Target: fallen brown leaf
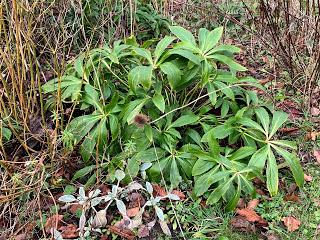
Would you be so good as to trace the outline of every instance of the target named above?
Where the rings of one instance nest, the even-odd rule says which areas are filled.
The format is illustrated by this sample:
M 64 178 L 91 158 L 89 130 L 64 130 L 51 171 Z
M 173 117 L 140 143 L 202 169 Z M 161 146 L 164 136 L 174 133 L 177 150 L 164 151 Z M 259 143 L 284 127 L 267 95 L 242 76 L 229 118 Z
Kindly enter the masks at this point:
M 297 189 L 297 185 L 294 183 L 292 183 L 287 189 L 287 193 L 290 194 L 295 193 L 293 192 Z
M 297 195 L 293 194 L 288 194 L 290 195 L 286 195 L 284 199 L 285 199 L 285 201 L 300 202 L 301 202 L 301 201 Z
M 258 199 L 254 199 L 248 202 L 250 203 L 247 204 L 247 208 L 253 210 L 258 206 L 259 202 L 259 200 Z
M 59 232 L 60 230 L 63 238 L 72 239 L 77 238 L 79 237 L 79 233 L 78 228 L 77 226 L 72 224 L 68 224 L 67 226 L 63 226 L 59 228 Z
M 69 209 L 72 214 L 77 214 L 75 213 L 79 210 L 82 210 L 82 205 L 78 204 L 72 204 L 70 208 L 71 209 Z
M 277 131 L 280 133 L 287 134 L 291 134 L 296 132 L 300 130 L 301 129 L 294 127 L 290 127 L 292 128 L 281 128 Z
M 45 225 L 45 230 L 47 234 L 51 233 L 51 229 L 54 228 L 59 229 L 61 226 L 61 222 L 63 218 L 63 215 L 55 214 L 57 215 L 54 215 L 48 218 Z
M 264 236 L 266 236 L 267 240 L 280 240 L 280 237 L 278 236 L 274 233 L 268 233 Z
M 316 160 L 319 165 L 320 163 L 320 150 L 314 150 L 314 153 L 313 153 Z
M 180 199 L 180 200 L 184 200 L 186 197 L 184 193 L 178 190 L 174 190 L 170 193 L 177 195 Z
M 262 225 L 263 226 L 267 226 L 268 224 L 264 219 L 253 210 L 251 209 L 246 208 L 244 209 L 239 209 L 236 211 L 239 215 L 244 217 L 247 221 L 252 222 L 256 222 Z
M 139 207 L 135 207 L 133 208 L 127 209 L 127 215 L 128 217 L 132 217 L 136 216 L 139 212 L 140 211 L 140 207 L 138 206 Z
M 256 228 L 254 224 L 247 221 L 244 217 L 240 216 L 235 216 L 230 222 L 231 226 L 236 229 L 243 232 L 254 233 L 256 232 Z
M 307 182 L 309 182 L 313 180 L 312 176 L 304 174 L 304 180 Z
M 119 227 L 113 226 L 109 226 L 109 230 L 110 232 L 115 234 L 128 240 L 134 240 L 135 238 L 135 233 L 128 229 L 117 228 Z
M 264 191 L 260 189 L 256 189 L 256 191 L 259 195 L 264 196 L 262 195 L 267 195 Z
M 246 203 L 245 202 L 243 198 L 240 198 L 237 205 L 237 208 L 241 208 L 239 209 L 245 208 Z
M 139 193 L 137 192 L 134 192 L 130 193 L 128 197 L 129 201 L 129 205 L 128 208 L 141 207 L 145 204 L 145 200 L 143 196 Z
M 308 140 L 316 141 L 316 139 L 320 136 L 320 132 L 310 132 L 306 134 L 305 139 Z
M 149 228 L 145 225 L 141 225 L 138 230 L 138 236 L 139 238 L 143 238 L 148 237 L 150 233 Z
M 301 223 L 300 221 L 295 218 L 291 216 L 287 217 L 285 217 L 281 220 L 285 223 L 284 224 L 287 228 L 289 232 L 292 232 L 298 229 Z
M 165 189 L 157 184 L 152 184 L 153 188 L 153 193 L 154 197 L 161 196 L 159 197 L 163 197 L 167 195 L 167 193 Z

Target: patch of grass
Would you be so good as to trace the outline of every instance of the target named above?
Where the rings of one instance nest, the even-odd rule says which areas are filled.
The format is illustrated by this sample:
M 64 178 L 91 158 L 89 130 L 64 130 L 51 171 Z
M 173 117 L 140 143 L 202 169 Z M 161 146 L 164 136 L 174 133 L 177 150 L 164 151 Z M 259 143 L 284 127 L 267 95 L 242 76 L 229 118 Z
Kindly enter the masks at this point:
M 217 204 L 209 207 L 210 206 L 205 207 L 201 205 L 200 199 L 196 201 L 189 199 L 185 200 L 187 201 L 181 202 L 177 202 L 172 206 L 168 206 L 168 212 L 167 214 L 168 218 L 172 224 L 172 228 L 176 231 L 178 236 L 183 237 L 183 236 L 187 239 L 247 239 L 251 240 L 258 239 L 258 235 L 251 233 L 244 233 L 236 231 L 230 228 L 229 224 L 230 220 L 234 217 L 234 213 L 230 212 L 225 212 L 221 204 Z M 179 223 L 183 231 L 181 233 L 178 227 Z M 172 208 L 176 211 L 174 212 Z

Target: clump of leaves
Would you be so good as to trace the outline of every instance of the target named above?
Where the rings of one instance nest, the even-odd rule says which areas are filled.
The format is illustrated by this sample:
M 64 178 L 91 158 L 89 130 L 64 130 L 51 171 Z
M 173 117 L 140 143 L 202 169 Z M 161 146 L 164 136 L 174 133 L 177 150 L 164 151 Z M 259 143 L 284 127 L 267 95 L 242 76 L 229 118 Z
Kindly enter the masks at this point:
M 89 237 L 92 232 L 97 232 L 101 233 L 101 228 L 105 227 L 108 223 L 107 216 L 107 212 L 110 207 L 114 206 L 125 221 L 128 229 L 133 230 L 138 228 L 144 225 L 142 216 L 147 208 L 153 208 L 155 213 L 155 219 L 145 225 L 151 228 L 155 225 L 157 219 L 165 234 L 172 235 L 165 220 L 164 214 L 160 206 L 160 201 L 164 199 L 181 200 L 178 196 L 172 193 L 169 193 L 164 196 L 153 197 L 154 191 L 152 186 L 148 181 L 145 188 L 137 182 L 132 182 L 123 188 L 119 186 L 120 182 L 125 178 L 125 173 L 120 170 L 116 170 L 115 175 L 118 184 L 112 186 L 112 190 L 105 195 L 101 195 L 101 191 L 99 189 L 89 192 L 88 196 L 85 195 L 85 191 L 83 187 L 79 187 L 79 193 L 77 197 L 73 195 L 67 194 L 60 197 L 59 201 L 66 203 L 68 207 L 73 204 L 80 205 L 82 210 L 81 216 L 79 222 L 80 237 Z M 123 199 L 127 197 L 132 191 L 144 192 L 147 200 L 143 206 L 139 210 L 132 220 L 127 214 L 127 209 Z M 101 209 L 98 211 L 95 209 L 97 208 Z M 112 215 L 115 215 L 113 211 Z
M 241 195 L 254 194 L 253 177 L 266 179 L 268 191 L 273 197 L 278 191 L 278 158 L 284 158 L 283 166 L 289 167 L 298 186 L 303 184 L 303 172 L 295 152 L 296 148 L 295 143 L 276 139 L 276 132 L 287 119 L 287 114 L 260 103 L 256 93 L 251 87 L 263 89 L 256 80 L 243 74 L 246 69 L 234 60 L 233 55 L 239 53 L 240 49 L 231 45 L 218 44 L 224 32 L 222 26 L 213 30 L 200 29 L 197 38 L 184 28 L 177 26 L 169 27 L 173 36 L 166 36 L 157 43 L 148 41 L 141 45 L 133 38 L 115 42 L 112 48 L 108 46 L 94 49 L 86 55 L 80 55 L 68 68 L 64 76 L 51 80 L 42 87 L 44 93 L 56 94 L 61 89 L 61 98 L 67 104 L 73 103 L 82 114 L 72 116 L 63 132 L 62 141 L 71 149 L 80 145 L 80 153 L 88 166 L 76 173 L 77 179 L 95 170 L 91 162 L 95 156 L 106 161 L 100 166 L 109 172 L 109 178 L 113 181 L 116 168 L 122 168 L 126 174 L 124 181 L 137 176 L 140 172 L 153 181 L 165 181 L 170 184 L 171 189 L 178 186 L 182 181 L 194 181 L 193 191 L 197 197 L 205 196 L 208 204 L 213 204 L 222 199 L 227 202 L 227 210 L 234 209 Z M 88 180 L 94 183 L 96 173 Z

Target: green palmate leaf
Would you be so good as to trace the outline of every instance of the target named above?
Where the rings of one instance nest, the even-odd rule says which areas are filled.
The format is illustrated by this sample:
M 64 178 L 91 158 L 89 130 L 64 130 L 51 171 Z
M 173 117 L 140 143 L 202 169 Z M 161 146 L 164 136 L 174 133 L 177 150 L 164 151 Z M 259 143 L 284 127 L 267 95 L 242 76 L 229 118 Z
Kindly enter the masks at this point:
M 223 101 L 221 108 L 221 117 L 224 118 L 225 118 L 229 111 L 230 107 L 229 101 L 225 101 L 227 100 Z
M 180 175 L 176 160 L 174 159 L 173 159 L 171 164 L 170 173 L 170 180 L 172 188 L 174 188 L 178 186 L 182 179 Z
M 216 157 L 220 155 L 220 153 L 221 149 L 218 141 L 214 135 L 214 134 L 213 130 L 210 134 L 209 132 L 208 143 L 210 151 L 210 155 L 213 157 Z
M 210 55 L 215 53 L 219 53 L 228 52 L 232 54 L 239 53 L 240 53 L 241 49 L 235 46 L 231 45 L 222 45 L 218 46 L 214 48 L 208 52 L 207 53 L 206 55 Z
M 214 204 L 218 202 L 221 198 L 228 190 L 231 186 L 232 185 L 233 177 L 232 177 L 219 185 L 209 196 L 209 197 L 206 202 L 208 204 Z
M 268 152 L 269 150 L 267 145 L 261 148 L 253 154 L 248 164 L 248 166 L 253 166 L 257 168 L 262 170 L 264 168 L 266 160 L 268 156 Z
M 151 53 L 149 50 L 142 48 L 134 47 L 133 50 L 134 48 L 134 53 L 135 53 L 140 56 L 148 60 L 149 64 L 152 65 L 153 63 Z
M 140 161 L 145 162 L 153 162 L 163 158 L 165 155 L 165 151 L 161 148 L 151 148 L 137 153 L 134 157 Z
M 219 41 L 221 39 L 223 32 L 223 27 L 220 27 L 216 28 L 210 32 L 206 34 L 206 36 L 205 40 L 201 49 L 203 53 L 205 53 L 212 49 Z
M 152 70 L 153 72 L 152 66 L 137 66 L 130 71 L 128 75 L 128 80 L 130 88 L 134 91 L 135 91 L 137 86 L 141 84 L 145 89 L 149 89 L 151 87 L 152 81 Z
M 196 115 L 184 115 L 180 117 L 167 128 L 173 128 L 180 127 L 195 123 L 199 120 L 199 117 Z
M 226 125 L 222 125 L 215 127 L 208 132 L 204 134 L 201 141 L 204 142 L 208 142 L 208 138 L 209 136 L 213 136 L 215 138 L 219 139 L 223 139 L 227 137 L 231 134 L 232 134 L 234 130 L 233 127 L 229 126 L 225 124 Z
M 213 168 L 216 164 L 215 162 L 202 159 L 198 159 L 195 163 L 192 170 L 192 176 L 195 176 L 200 175 L 204 173 Z
M 238 183 L 237 189 L 234 195 L 228 203 L 226 207 L 226 210 L 229 211 L 233 211 L 237 206 L 238 205 L 241 193 L 242 186 L 241 185 L 241 180 L 239 176 L 237 176 L 237 185 Z
M 42 86 L 43 93 L 48 93 L 53 92 L 58 90 L 58 86 L 59 87 L 62 89 L 69 86 L 74 85 L 82 85 L 82 80 L 76 77 L 67 75 L 69 76 L 62 76 L 60 79 L 60 84 L 59 82 L 59 78 L 56 78 L 49 81 L 43 85 Z
M 100 104 L 99 99 L 99 94 L 96 90 L 95 88 L 88 84 L 86 84 L 85 87 L 85 94 L 83 98 L 84 102 L 93 106 L 97 109 L 102 113 L 103 113 L 102 105 Z
M 255 114 L 256 112 L 257 117 L 262 125 L 265 131 L 265 134 L 268 135 L 269 131 L 269 126 L 270 122 L 269 119 L 269 115 L 267 111 L 262 107 L 255 109 Z
M 267 188 L 271 196 L 275 196 L 278 192 L 278 185 L 279 181 L 278 174 L 278 168 L 275 157 L 271 149 L 270 150 L 270 146 L 268 146 L 268 150 L 267 167 L 266 171 L 267 183 Z
M 152 181 L 159 181 L 162 179 L 162 175 L 161 172 L 166 174 L 167 177 L 168 175 L 170 180 L 170 176 L 167 171 L 167 168 L 171 166 L 170 163 L 171 163 L 170 159 L 170 155 L 169 157 L 164 157 L 166 158 L 159 159 L 159 163 L 158 161 L 153 163 L 152 167 L 147 170 L 148 174 L 148 175 Z M 170 172 L 170 169 L 169 170 Z
M 286 140 L 278 140 L 274 141 L 271 141 L 269 142 L 275 145 L 278 145 L 286 148 L 290 148 L 296 150 L 297 150 L 297 144 L 295 142 Z
M 52 79 L 42 86 L 43 93 L 50 93 L 58 91 L 59 88 L 63 90 L 61 98 L 64 100 L 70 97 L 72 101 L 75 101 L 81 94 L 81 90 L 83 82 L 83 80 L 73 76 L 63 76 L 60 78 Z
M 256 122 L 249 118 L 245 117 L 243 117 L 243 118 L 239 120 L 239 123 L 247 127 L 255 129 L 263 133 L 265 133 L 264 129 Z
M 196 196 L 200 196 L 207 192 L 210 187 L 211 186 L 215 183 L 216 183 L 229 176 L 230 175 L 230 171 L 219 171 L 219 167 L 217 166 L 208 172 L 196 178 L 195 185 L 193 190 L 196 195 Z
M 106 125 L 106 117 L 102 118 L 98 125 L 85 137 L 85 139 L 81 145 L 80 150 L 80 152 L 84 160 L 87 161 L 90 159 L 94 152 L 95 147 L 97 143 L 100 150 L 101 149 L 105 146 L 107 139 L 107 135 L 108 131 Z
M 219 90 L 223 93 L 229 98 L 232 100 L 236 99 L 235 98 L 233 90 L 232 91 L 231 86 L 229 86 L 222 82 L 216 81 L 213 82 L 217 89 Z
M 145 125 L 144 127 L 144 131 L 146 135 L 146 136 L 151 143 L 153 140 L 153 136 L 152 127 L 149 125 Z
M 295 155 L 282 148 L 278 147 L 274 145 L 271 145 L 276 151 L 279 154 L 284 158 L 289 166 L 295 180 L 295 181 L 299 187 L 302 187 L 304 182 L 304 173 L 299 160 Z
M 182 73 L 181 71 L 174 63 L 170 62 L 166 62 L 160 65 L 160 67 L 161 71 L 165 73 L 169 82 L 169 84 L 172 89 L 176 89 L 181 83 L 181 77 Z
M 121 115 L 123 123 L 128 122 L 126 123 L 130 124 L 136 115 L 140 112 L 142 108 L 145 104 L 147 100 L 148 99 L 138 99 L 133 101 L 132 101 L 128 103 L 121 113 Z
M 271 124 L 269 138 L 271 138 L 282 125 L 282 124 L 286 122 L 288 118 L 288 114 L 284 112 L 278 111 L 277 111 L 273 113 L 273 116 Z
M 231 154 L 232 155 L 228 158 L 232 161 L 237 161 L 245 158 L 249 156 L 250 156 L 256 152 L 256 148 L 254 147 L 248 146 L 244 146 L 246 147 L 242 147 L 238 149 L 238 150 Z
M 97 174 L 96 172 L 92 174 L 86 182 L 84 186 L 84 187 L 86 190 L 91 188 L 96 182 L 97 175 L 100 176 L 100 171 L 98 171 L 99 173 Z
M 216 90 L 213 83 L 212 82 L 208 82 L 210 83 L 207 83 L 206 88 L 207 86 L 207 91 L 209 95 L 209 99 L 210 99 L 212 105 L 215 106 L 215 105 L 217 101 L 217 95 Z
M 199 31 L 199 32 L 198 36 L 200 49 L 202 49 L 203 51 L 206 42 L 206 38 L 209 33 L 209 30 L 208 30 L 204 28 L 200 28 Z
M 112 97 L 111 101 L 106 105 L 105 104 L 104 111 L 105 113 L 109 113 L 112 112 L 113 109 L 117 106 L 119 98 L 119 94 L 117 90 Z
M 113 140 L 115 140 L 117 137 L 119 133 L 120 126 L 119 125 L 119 121 L 117 117 L 115 115 L 111 114 L 109 116 L 109 125 L 111 133 L 112 139 Z
M 157 63 L 157 62 L 160 58 L 167 48 L 176 38 L 171 36 L 166 36 L 158 43 L 154 52 L 155 60 L 154 60 L 156 65 Z
M 94 126 L 103 116 L 104 115 L 95 114 L 91 114 L 93 115 L 87 115 L 78 117 L 74 119 L 68 124 L 66 129 L 65 131 L 73 134 L 75 139 L 75 144 L 79 143 L 83 138 L 85 136 L 89 133 Z
M 74 67 L 79 77 L 83 77 L 84 73 L 83 62 L 84 58 L 84 54 L 82 54 L 75 60 L 74 65 Z
M 163 113 L 165 109 L 165 102 L 163 96 L 160 94 L 155 94 L 152 99 L 153 102 L 156 107 Z
M 182 27 L 178 26 L 171 26 L 170 29 L 171 32 L 178 37 L 181 41 L 188 42 L 194 45 L 196 45 L 196 42 L 194 37 L 191 32 L 190 32 Z
M 209 55 L 211 56 L 209 57 L 212 58 L 217 61 L 221 62 L 229 66 L 230 68 L 231 69 L 237 71 L 247 71 L 247 68 L 243 67 L 243 66 L 236 62 L 232 59 L 231 58 L 224 55 L 218 54 Z
M 137 158 L 133 157 L 134 158 L 129 158 L 128 163 L 127 161 L 126 173 L 129 177 L 131 182 L 132 180 L 133 182 L 133 178 L 134 178 L 138 175 L 140 168 L 141 160 L 140 162 Z
M 90 173 L 94 170 L 95 170 L 97 166 L 95 165 L 89 165 L 91 166 L 87 166 L 77 171 L 73 176 L 72 181 L 74 181 L 85 176 Z
M 219 71 L 218 69 L 217 74 L 214 78 L 213 81 L 216 81 L 228 83 L 236 83 L 240 80 L 238 78 L 231 73 L 229 72 L 223 71 Z
M 194 54 L 189 50 L 179 49 L 180 48 L 176 49 L 169 50 L 167 54 L 160 60 L 163 60 L 172 55 L 178 55 L 183 57 L 189 60 L 195 64 L 198 65 L 200 65 L 201 60 L 200 57 L 199 57 Z

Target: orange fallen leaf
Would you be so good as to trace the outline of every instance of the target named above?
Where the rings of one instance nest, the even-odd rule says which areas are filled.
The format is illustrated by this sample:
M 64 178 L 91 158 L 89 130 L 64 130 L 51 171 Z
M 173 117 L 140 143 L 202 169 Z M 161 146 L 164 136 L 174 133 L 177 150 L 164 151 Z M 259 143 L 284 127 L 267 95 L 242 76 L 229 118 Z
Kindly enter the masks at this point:
M 285 201 L 300 202 L 301 202 L 301 201 L 297 195 L 293 194 L 288 194 L 290 195 L 286 195 L 284 199 L 285 199 Z
M 180 200 L 184 200 L 186 197 L 184 193 L 178 190 L 174 190 L 170 193 L 177 195 L 180 199 Z
M 79 233 L 78 228 L 77 226 L 72 224 L 68 224 L 67 226 L 63 226 L 59 228 L 59 232 L 60 230 L 63 238 L 72 239 L 77 238 L 79 237 Z
M 59 229 L 61 226 L 61 222 L 63 218 L 63 215 L 55 214 L 57 215 L 54 215 L 48 218 L 45 225 L 45 230 L 47 234 L 51 233 L 51 229 L 54 228 Z
M 134 240 L 135 238 L 135 233 L 128 229 L 124 229 L 114 226 L 109 226 L 109 230 L 110 232 L 115 234 L 125 239 L 130 240 Z
M 158 196 L 163 197 L 167 195 L 167 194 L 166 190 L 157 184 L 152 184 L 153 189 L 153 193 L 155 197 Z
M 246 203 L 245 202 L 243 198 L 240 198 L 237 205 L 237 208 L 241 208 L 239 209 L 245 208 Z
M 314 154 L 313 152 L 315 159 L 316 157 L 316 161 L 318 162 L 319 165 L 320 163 L 320 150 L 314 150 Z
M 308 140 L 316 141 L 316 139 L 320 136 L 320 132 L 310 132 L 306 134 L 305 139 Z
M 287 217 L 285 217 L 281 220 L 283 221 L 285 226 L 286 226 L 289 232 L 292 232 L 298 229 L 301 223 L 299 220 L 291 216 Z
M 247 221 L 244 217 L 240 216 L 235 216 L 237 217 L 232 218 L 230 222 L 231 226 L 236 229 L 243 232 L 254 233 L 256 232 L 256 228 L 254 224 Z
M 244 217 L 247 221 L 252 222 L 256 222 L 264 226 L 268 225 L 266 221 L 259 215 L 253 210 L 251 209 L 246 208 L 244 209 L 239 209 L 236 211 L 239 215 Z
M 311 180 L 313 179 L 312 176 L 304 174 L 304 180 L 307 182 L 313 181 Z
M 281 128 L 277 131 L 280 133 L 289 134 L 294 133 L 300 130 L 299 128 L 295 127 L 291 127 L 289 128 Z
M 140 207 L 132 207 L 134 208 L 127 209 L 127 215 L 128 217 L 132 217 L 136 216 L 139 212 L 140 211 Z
M 250 203 L 247 204 L 247 208 L 253 210 L 258 206 L 259 202 L 259 200 L 258 199 L 254 199 L 248 202 Z
M 72 214 L 76 214 L 76 213 L 79 209 L 81 212 L 82 208 L 82 205 L 78 204 L 72 204 L 70 208 L 71 209 L 69 209 Z

